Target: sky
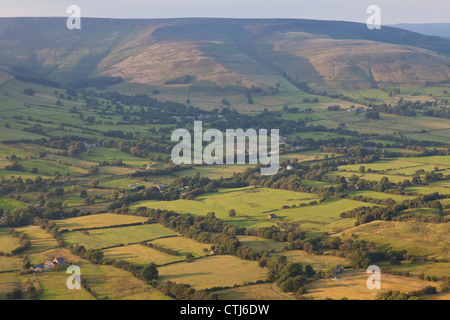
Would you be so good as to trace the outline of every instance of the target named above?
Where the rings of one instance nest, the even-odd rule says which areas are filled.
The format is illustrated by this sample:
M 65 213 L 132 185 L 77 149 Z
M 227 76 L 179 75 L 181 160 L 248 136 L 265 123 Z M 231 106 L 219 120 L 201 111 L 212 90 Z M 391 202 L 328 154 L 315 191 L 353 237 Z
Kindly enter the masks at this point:
M 199 17 L 246 18 L 290 18 L 366 22 L 370 15 L 366 12 L 369 5 L 378 5 L 381 10 L 381 24 L 410 23 L 450 23 L 450 0 L 309 0 L 0 0 L 0 17 L 36 16 L 68 16 L 65 11 L 69 5 L 79 5 L 82 17 L 135 18 L 166 18 Z

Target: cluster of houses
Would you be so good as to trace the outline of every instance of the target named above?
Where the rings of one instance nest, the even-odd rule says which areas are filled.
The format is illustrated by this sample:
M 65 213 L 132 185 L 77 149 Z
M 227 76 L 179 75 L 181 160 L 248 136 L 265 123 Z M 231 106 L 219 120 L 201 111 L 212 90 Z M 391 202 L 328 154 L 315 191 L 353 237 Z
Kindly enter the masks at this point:
M 61 257 L 57 258 L 56 258 L 52 261 L 46 261 L 45 263 L 37 265 L 30 267 L 30 271 L 31 270 L 39 272 L 46 270 L 48 270 L 56 266 L 61 265 L 65 265 L 66 263 L 65 258 Z

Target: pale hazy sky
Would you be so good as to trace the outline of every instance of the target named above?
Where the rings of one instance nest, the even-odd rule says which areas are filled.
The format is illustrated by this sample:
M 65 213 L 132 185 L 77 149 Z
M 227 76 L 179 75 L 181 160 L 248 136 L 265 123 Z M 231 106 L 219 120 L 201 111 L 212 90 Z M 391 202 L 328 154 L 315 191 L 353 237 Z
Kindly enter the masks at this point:
M 450 0 L 68 0 L 0 0 L 0 17 L 35 16 L 67 16 L 66 9 L 69 5 L 78 5 L 81 9 L 82 17 L 139 18 L 209 17 L 240 18 L 289 18 L 356 21 L 365 23 L 368 17 L 366 10 L 369 5 L 378 5 L 381 9 L 382 24 L 407 23 L 427 23 L 450 22 Z

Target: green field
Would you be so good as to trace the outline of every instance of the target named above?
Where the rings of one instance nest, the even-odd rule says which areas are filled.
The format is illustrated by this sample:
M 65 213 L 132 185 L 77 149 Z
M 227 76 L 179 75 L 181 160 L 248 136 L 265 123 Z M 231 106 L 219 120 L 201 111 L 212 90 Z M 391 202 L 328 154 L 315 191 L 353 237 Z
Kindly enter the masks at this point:
M 429 194 L 437 192 L 437 193 L 444 194 L 450 194 L 450 188 L 435 186 L 432 185 L 428 186 L 416 186 L 405 188 L 407 191 L 420 194 Z
M 350 197 L 351 196 L 359 196 L 376 199 L 383 200 L 388 199 L 392 199 L 399 203 L 405 200 L 410 200 L 416 198 L 413 196 L 407 196 L 392 194 L 385 193 L 365 190 L 366 191 L 355 191 L 349 192 Z
M 16 208 L 22 208 L 26 207 L 26 204 L 23 203 L 7 197 L 0 197 L 0 208 L 1 208 L 8 211 L 12 210 Z
M 151 162 L 150 160 L 137 157 L 131 155 L 127 153 L 112 149 L 106 148 L 92 148 L 94 149 L 89 149 L 88 154 L 83 156 L 83 160 L 94 162 L 100 162 L 105 161 L 112 162 L 121 159 L 126 165 L 136 167 L 148 166 Z
M 302 180 L 301 183 L 306 186 L 311 186 L 317 188 L 326 187 L 335 186 L 335 184 L 331 183 L 322 182 L 318 181 L 306 180 Z
M 30 156 L 34 156 L 34 154 L 27 152 L 24 151 L 18 148 L 15 148 L 8 145 L 0 144 L 0 158 L 5 159 L 10 157 L 13 155 L 14 155 L 19 158 L 24 159 L 25 159 Z
M 77 244 L 85 246 L 88 249 L 100 249 L 119 245 L 123 244 L 123 245 L 145 241 L 149 241 L 157 238 L 175 235 L 173 231 L 165 228 L 158 224 L 149 224 L 147 225 L 140 225 L 136 226 L 101 229 L 91 230 L 87 232 L 90 234 L 85 234 L 81 231 L 76 231 L 63 233 L 62 236 L 63 241 L 69 245 L 73 245 Z
M 218 179 L 222 177 L 227 178 L 232 177 L 235 172 L 237 173 L 245 171 L 247 168 L 254 167 L 251 165 L 239 165 L 210 165 L 195 167 L 193 169 L 185 170 L 181 171 L 179 174 L 183 176 L 188 176 L 192 177 L 196 172 L 199 172 L 201 177 L 207 177 L 211 179 Z
M 23 160 L 18 163 L 22 166 L 26 172 L 31 172 L 31 168 L 36 168 L 38 174 L 43 175 L 52 176 L 56 175 L 56 172 L 59 172 L 60 175 L 69 175 L 74 176 L 87 174 L 88 172 L 87 170 L 80 168 L 74 167 L 53 161 L 41 159 L 35 159 L 31 160 Z
M 303 193 L 281 190 L 263 188 L 247 187 L 246 188 L 230 189 L 221 189 L 216 193 L 208 194 L 199 196 L 195 201 L 189 200 L 161 201 L 143 201 L 135 203 L 131 208 L 132 210 L 138 207 L 143 206 L 153 208 L 165 209 L 180 212 L 206 215 L 209 212 L 215 212 L 216 217 L 233 224 L 241 226 L 251 227 L 272 225 L 274 223 L 266 220 L 268 213 L 274 210 L 280 210 L 285 205 L 297 205 L 318 200 L 318 196 L 314 194 Z M 232 218 L 228 217 L 228 213 L 230 209 L 235 209 L 238 215 Z

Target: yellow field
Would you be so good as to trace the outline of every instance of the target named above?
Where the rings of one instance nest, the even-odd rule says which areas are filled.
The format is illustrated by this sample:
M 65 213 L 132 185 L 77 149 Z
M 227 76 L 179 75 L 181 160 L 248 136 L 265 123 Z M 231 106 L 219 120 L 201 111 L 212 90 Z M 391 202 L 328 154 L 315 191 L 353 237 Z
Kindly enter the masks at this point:
M 16 270 L 20 270 L 21 261 L 20 258 L 16 257 L 12 257 L 0 256 L 0 272 Z
M 205 252 L 204 249 L 210 249 L 211 245 L 202 243 L 182 236 L 175 237 L 163 238 L 151 241 L 151 243 L 162 246 L 162 247 L 178 251 L 181 255 L 185 256 L 188 252 L 192 254 L 196 257 L 205 256 L 203 255 L 209 254 L 209 250 Z
M 189 284 L 196 289 L 202 289 L 227 286 L 233 286 L 236 284 L 243 284 L 246 282 L 254 282 L 258 280 L 265 280 L 267 277 L 267 269 L 258 267 L 257 262 L 242 260 L 233 256 L 224 255 L 220 256 L 212 256 L 200 259 L 190 263 L 182 262 L 158 268 L 161 281 L 170 281 Z
M 60 229 L 66 229 L 70 230 L 80 228 L 90 228 L 105 227 L 121 225 L 148 221 L 148 218 L 133 216 L 113 214 L 109 213 L 92 215 L 85 216 L 72 218 L 56 221 L 55 222 Z
M 378 221 L 373 222 L 349 229 L 339 234 L 345 237 L 355 234 L 361 239 L 374 242 L 379 245 L 390 245 L 395 249 L 406 249 L 410 253 L 416 255 L 425 255 L 448 259 L 450 258 L 450 224 L 446 223 L 426 223 L 415 221 L 398 222 Z
M 273 250 L 278 251 L 283 249 L 285 245 L 286 244 L 278 241 L 270 240 L 258 237 L 252 236 L 237 236 L 241 244 L 246 246 L 250 248 L 254 251 L 257 252 L 261 252 L 265 250 L 269 251 Z
M 288 250 L 278 253 L 286 256 L 290 262 L 296 262 L 304 264 L 308 264 L 312 265 L 315 270 L 325 269 L 330 267 L 339 266 L 344 266 L 348 265 L 348 261 L 344 258 L 328 255 L 314 255 L 302 250 Z
M 106 298 L 111 299 L 144 299 L 148 300 L 167 299 L 163 294 L 149 286 L 143 281 L 132 276 L 130 272 L 112 266 L 104 265 L 96 265 L 86 260 L 72 254 L 67 249 L 61 248 L 57 248 L 38 254 L 32 255 L 30 260 L 34 263 L 42 263 L 46 260 L 50 260 L 56 257 L 63 257 L 69 262 L 80 267 L 82 276 L 86 279 L 88 285 L 97 296 L 100 299 Z M 65 270 L 59 271 L 45 271 L 37 274 L 38 279 L 44 291 L 41 299 L 45 300 L 50 299 L 91 299 L 94 297 L 85 291 L 74 290 L 70 290 L 65 286 L 68 276 Z M 75 294 L 73 291 L 79 291 Z
M 0 252 L 9 253 L 16 248 L 17 248 L 21 245 L 20 244 L 19 240 L 11 235 L 10 236 L 10 232 L 11 228 L 0 228 Z
M 374 289 L 372 290 L 368 289 L 366 283 L 369 276 L 364 270 L 352 270 L 339 275 L 336 280 L 332 279 L 324 279 L 318 280 L 306 285 L 307 290 L 306 297 L 311 296 L 315 299 L 322 299 L 331 298 L 337 300 L 339 300 L 345 297 L 351 300 L 374 300 L 378 293 L 390 290 L 396 290 L 407 293 L 415 290 L 419 290 L 427 286 L 434 286 L 438 289 L 439 285 L 433 282 L 428 282 L 413 278 L 396 276 L 385 274 L 381 274 L 381 290 Z M 432 295 L 426 296 L 424 298 L 432 297 Z
M 173 262 L 186 260 L 184 255 L 175 256 L 167 254 L 140 244 L 135 244 L 121 247 L 111 248 L 103 251 L 106 259 L 113 259 L 117 260 L 121 259 L 134 264 L 138 265 L 145 266 L 153 262 L 158 265 L 162 265 Z
M 276 284 L 270 283 L 266 283 L 262 284 L 258 284 L 228 289 L 218 291 L 213 293 L 218 294 L 219 300 L 293 300 L 293 295 L 290 293 L 285 293 L 281 291 Z

